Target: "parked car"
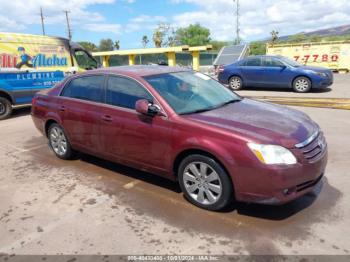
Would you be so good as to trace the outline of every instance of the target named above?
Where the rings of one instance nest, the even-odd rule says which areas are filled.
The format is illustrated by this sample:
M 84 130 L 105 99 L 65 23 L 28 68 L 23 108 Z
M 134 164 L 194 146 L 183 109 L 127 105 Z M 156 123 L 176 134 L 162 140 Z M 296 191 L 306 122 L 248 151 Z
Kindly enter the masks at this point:
M 302 112 L 282 106 L 257 101 L 241 97 L 206 75 L 182 68 L 158 66 L 136 66 L 100 69 L 69 77 L 50 90 L 40 92 L 33 98 L 32 117 L 35 125 L 48 139 L 53 152 L 61 159 L 69 159 L 77 150 L 82 152 L 154 173 L 178 182 L 187 199 L 194 204 L 205 209 L 216 210 L 222 209 L 234 200 L 270 204 L 283 204 L 299 197 L 312 190 L 321 179 L 324 173 L 327 161 L 327 145 L 323 134 L 318 125 Z
M 331 70 L 322 67 L 304 66 L 288 58 L 281 56 L 251 56 L 226 66 L 219 68 L 218 80 L 222 83 L 227 84 L 233 90 L 239 90 L 247 86 L 269 88 L 292 88 L 295 92 L 304 93 L 308 92 L 312 89 L 326 88 L 333 84 L 333 74 Z

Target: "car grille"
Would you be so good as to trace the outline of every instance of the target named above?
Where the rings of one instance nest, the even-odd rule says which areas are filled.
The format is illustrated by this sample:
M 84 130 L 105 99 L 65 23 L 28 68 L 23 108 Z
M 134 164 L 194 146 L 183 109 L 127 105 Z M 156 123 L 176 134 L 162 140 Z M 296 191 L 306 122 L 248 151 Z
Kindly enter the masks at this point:
M 324 154 L 327 148 L 327 146 L 325 138 L 322 132 L 317 132 L 302 143 L 296 145 L 297 148 L 300 149 L 304 156 L 308 161 L 309 163 L 313 163 L 319 160 Z

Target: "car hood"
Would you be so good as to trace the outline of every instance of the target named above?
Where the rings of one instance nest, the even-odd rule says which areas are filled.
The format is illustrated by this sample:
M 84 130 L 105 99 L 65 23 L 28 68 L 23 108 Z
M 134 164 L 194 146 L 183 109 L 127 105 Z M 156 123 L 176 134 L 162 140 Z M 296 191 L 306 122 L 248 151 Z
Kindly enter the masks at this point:
M 229 131 L 252 142 L 267 144 L 277 144 L 289 148 L 293 148 L 296 144 L 304 141 L 312 135 L 319 128 L 316 123 L 311 120 L 307 115 L 299 111 L 282 106 L 276 105 L 271 103 L 261 102 L 245 98 L 239 102 L 227 105 L 220 108 L 205 112 L 188 115 L 184 116 L 185 118 L 221 128 Z

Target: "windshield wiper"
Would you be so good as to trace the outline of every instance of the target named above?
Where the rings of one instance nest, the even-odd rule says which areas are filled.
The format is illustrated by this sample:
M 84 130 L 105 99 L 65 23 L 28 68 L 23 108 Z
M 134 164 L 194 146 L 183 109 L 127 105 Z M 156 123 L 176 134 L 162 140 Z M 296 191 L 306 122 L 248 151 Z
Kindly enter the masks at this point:
M 191 114 L 200 113 L 216 109 L 232 103 L 235 103 L 240 101 L 243 99 L 232 99 L 228 101 L 223 103 L 216 106 L 206 108 L 202 109 L 200 109 L 188 112 L 180 113 L 180 115 L 184 115 Z
M 192 111 L 181 113 L 179 114 L 182 115 L 186 115 L 191 114 L 200 113 L 204 112 L 209 111 L 215 108 L 216 107 L 210 107 L 208 108 L 200 109 Z
M 230 104 L 238 102 L 239 102 L 243 99 L 232 99 L 219 105 L 214 108 L 219 108 L 224 106 Z

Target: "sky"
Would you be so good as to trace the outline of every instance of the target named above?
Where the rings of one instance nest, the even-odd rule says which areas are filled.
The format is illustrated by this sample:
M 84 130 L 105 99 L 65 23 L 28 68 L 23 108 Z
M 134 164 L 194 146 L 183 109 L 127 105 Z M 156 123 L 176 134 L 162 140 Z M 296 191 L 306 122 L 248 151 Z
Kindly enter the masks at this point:
M 64 9 L 68 10 L 73 34 L 73 41 L 89 41 L 97 44 L 101 38 L 109 38 L 120 41 L 121 49 L 138 48 L 142 47 L 141 37 L 146 34 L 151 41 L 154 28 L 160 23 L 168 23 L 175 28 L 184 27 L 197 22 L 211 30 L 211 40 L 233 41 L 235 37 L 235 7 L 234 0 L 0 0 L 0 32 L 12 32 L 36 34 L 41 34 L 40 6 L 42 7 L 45 19 L 46 35 L 63 36 L 67 35 Z M 240 0 L 241 23 L 241 37 L 246 42 L 268 38 L 272 30 L 277 30 L 281 35 L 285 35 L 342 25 L 350 24 L 350 1 L 344 0 Z

